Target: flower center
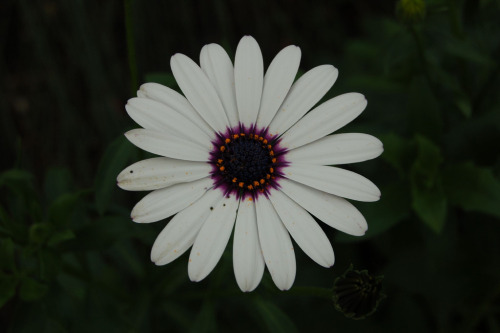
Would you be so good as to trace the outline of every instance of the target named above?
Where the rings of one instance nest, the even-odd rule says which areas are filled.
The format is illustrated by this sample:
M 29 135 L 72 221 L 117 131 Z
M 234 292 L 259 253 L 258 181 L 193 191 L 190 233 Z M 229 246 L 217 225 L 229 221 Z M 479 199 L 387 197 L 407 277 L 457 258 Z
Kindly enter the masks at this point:
M 214 144 L 216 148 L 212 153 L 211 162 L 214 166 L 212 173 L 212 177 L 216 187 L 222 186 L 225 190 L 225 195 L 234 192 L 240 197 L 249 194 L 254 197 L 259 193 L 264 193 L 269 185 L 274 185 L 276 177 L 281 175 L 276 171 L 282 163 L 278 162 L 280 152 L 277 154 L 272 143 L 263 135 L 241 131 L 234 133 L 232 131 L 224 137 L 220 137 Z

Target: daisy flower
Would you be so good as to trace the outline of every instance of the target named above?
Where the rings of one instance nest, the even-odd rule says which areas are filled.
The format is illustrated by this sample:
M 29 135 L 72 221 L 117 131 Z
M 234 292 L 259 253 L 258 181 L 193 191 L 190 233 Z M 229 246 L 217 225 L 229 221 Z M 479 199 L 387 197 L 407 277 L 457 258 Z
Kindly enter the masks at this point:
M 152 191 L 136 204 L 131 213 L 132 220 L 139 223 L 155 222 L 173 216 L 154 243 L 151 254 L 152 261 L 159 266 L 170 263 L 190 248 L 188 272 L 191 281 L 201 281 L 212 271 L 220 259 L 233 232 L 233 266 L 237 283 L 242 291 L 253 291 L 261 281 L 266 266 L 278 289 L 287 290 L 292 286 L 296 273 L 296 266 L 293 241 L 313 260 L 321 266 L 330 267 L 334 264 L 334 252 L 327 236 L 312 215 L 331 227 L 351 235 L 364 235 L 368 225 L 361 213 L 344 198 L 361 201 L 377 201 L 381 192 L 371 181 L 353 172 L 332 166 L 363 161 L 377 157 L 383 150 L 382 143 L 373 136 L 355 133 L 329 135 L 354 119 L 365 109 L 367 102 L 362 94 L 348 93 L 331 99 L 312 109 L 334 84 L 338 75 L 337 69 L 330 65 L 318 66 L 305 73 L 294 83 L 301 57 L 299 46 L 287 46 L 275 56 L 265 74 L 261 50 L 254 38 L 245 35 L 238 44 L 234 64 L 220 45 L 210 44 L 202 47 L 199 66 L 184 54 L 175 54 L 171 59 L 172 72 L 184 96 L 164 86 L 154 83 L 141 85 L 137 98 L 129 99 L 126 109 L 131 118 L 142 127 L 124 134 L 137 147 L 160 156 L 135 163 L 121 172 L 116 180 L 122 189 L 134 191 Z

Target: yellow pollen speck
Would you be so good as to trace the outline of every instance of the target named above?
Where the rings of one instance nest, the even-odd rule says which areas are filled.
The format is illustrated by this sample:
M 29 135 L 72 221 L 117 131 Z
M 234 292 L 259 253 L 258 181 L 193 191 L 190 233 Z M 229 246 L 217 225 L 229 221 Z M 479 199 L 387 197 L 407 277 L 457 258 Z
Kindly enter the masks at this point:
M 244 186 L 244 182 L 239 182 L 238 186 L 242 188 Z
M 253 134 L 250 134 L 249 137 L 253 139 Z
M 234 134 L 233 137 L 235 139 L 239 138 L 239 135 L 238 134 Z
M 222 165 L 219 169 L 220 171 L 224 171 L 225 169 L 224 165 L 223 167 Z
M 238 180 L 237 179 L 236 177 L 232 179 L 233 184 L 234 183 Z
M 263 141 L 264 144 L 267 144 L 268 142 L 265 138 Z
M 270 149 L 272 148 L 272 145 L 268 145 L 267 148 Z
M 265 139 L 263 137 L 259 137 L 259 141 L 263 141 Z
M 274 156 L 274 151 L 270 150 L 272 151 L 269 152 L 270 156 Z
M 260 184 L 264 184 L 265 182 L 264 178 L 263 180 L 262 178 L 260 181 Z
M 254 186 L 258 186 L 259 184 L 259 182 L 257 181 L 255 181 L 253 182 Z
M 224 152 L 226 148 L 223 146 L 221 146 L 220 149 L 220 151 Z
M 217 162 L 217 163 L 222 164 L 223 160 L 222 159 L 218 159 Z
M 276 163 L 277 159 L 275 158 L 273 158 L 272 161 L 272 163 Z
M 253 187 L 252 185 L 248 185 L 247 187 L 250 191 L 251 189 L 252 191 Z
M 226 144 L 230 143 L 232 141 L 228 138 L 226 138 L 225 141 Z
M 266 179 L 270 179 L 272 177 L 268 174 L 266 174 Z
M 239 135 L 244 137 L 245 135 L 245 133 L 239 133 L 241 134 Z
M 271 174 L 272 172 L 273 174 L 274 170 L 271 166 L 270 171 Z
M 249 196 L 248 201 L 253 201 L 253 199 L 254 198 L 250 197 Z

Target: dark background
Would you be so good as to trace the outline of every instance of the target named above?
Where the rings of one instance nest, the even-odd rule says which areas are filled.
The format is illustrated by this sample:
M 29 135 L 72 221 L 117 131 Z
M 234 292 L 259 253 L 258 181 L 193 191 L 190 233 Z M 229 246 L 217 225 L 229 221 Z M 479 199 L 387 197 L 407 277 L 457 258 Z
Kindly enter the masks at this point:
M 0 4 L 1 141 L 0 208 L 0 327 L 7 332 L 273 331 L 404 332 L 500 332 L 500 207 L 500 128 L 499 77 L 500 37 L 498 0 L 456 0 L 400 1 L 377 1 L 177 1 L 3 0 Z M 166 222 L 138 226 L 129 220 L 130 209 L 144 194 L 118 190 L 115 177 L 125 166 L 148 156 L 125 140 L 122 133 L 136 126 L 123 109 L 142 82 L 156 81 L 178 90 L 169 68 L 169 58 L 179 51 L 197 60 L 203 44 L 220 43 L 233 59 L 238 40 L 247 33 L 255 37 L 261 46 L 266 66 L 282 47 L 292 44 L 302 47 L 301 73 L 321 64 L 332 64 L 339 69 L 339 80 L 324 99 L 350 91 L 364 93 L 370 103 L 364 113 L 341 132 L 364 132 L 381 138 L 386 152 L 377 160 L 347 166 L 378 184 L 383 196 L 379 203 L 354 203 L 366 217 L 370 231 L 358 239 L 325 227 L 336 252 L 336 265 L 329 270 L 319 267 L 295 246 L 298 266 L 295 284 L 289 292 L 278 292 L 267 273 L 257 290 L 248 294 L 239 292 L 232 270 L 231 245 L 214 271 L 201 283 L 191 283 L 187 275 L 187 255 L 162 268 L 150 263 L 149 252 L 155 238 Z M 328 290 L 350 265 L 384 277 L 382 290 L 387 296 L 374 314 L 356 322 L 335 309 Z M 418 2 L 425 4 L 425 16 L 415 9 Z

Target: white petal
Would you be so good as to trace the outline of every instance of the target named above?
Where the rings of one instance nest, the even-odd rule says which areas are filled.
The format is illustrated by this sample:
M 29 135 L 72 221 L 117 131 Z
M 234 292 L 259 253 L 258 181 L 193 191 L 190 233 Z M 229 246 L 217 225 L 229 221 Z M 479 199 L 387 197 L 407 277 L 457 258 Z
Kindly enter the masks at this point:
M 286 96 L 295 78 L 300 63 L 301 55 L 300 48 L 294 45 L 290 45 L 279 52 L 271 63 L 265 75 L 263 88 L 262 99 L 257 120 L 257 124 L 259 128 L 266 128 L 270 123 Z
M 236 98 L 240 120 L 244 125 L 249 126 L 255 123 L 259 110 L 261 100 L 263 83 L 263 63 L 262 54 L 259 45 L 252 36 L 244 36 L 240 41 L 236 50 L 234 74 L 235 76 L 235 86 Z
M 270 201 L 264 197 L 260 197 L 256 202 L 257 223 L 260 242 L 266 265 L 276 286 L 282 290 L 288 290 L 293 284 L 296 273 L 296 265 L 293 247 L 289 234 L 279 217 Z
M 360 162 L 375 158 L 383 152 L 383 145 L 381 141 L 371 135 L 356 133 L 347 133 L 345 134 L 336 134 L 325 137 L 319 140 L 292 150 L 286 153 L 286 157 L 287 161 L 304 163 L 308 164 L 331 165 L 336 165 Z
M 279 179 L 281 189 L 284 193 L 316 217 L 331 227 L 351 235 L 358 236 L 364 235 L 368 227 L 365 219 L 361 213 L 348 201 L 335 195 L 329 194 L 295 182 L 285 179 Z
M 131 118 L 143 128 L 167 133 L 187 140 L 192 140 L 209 149 L 211 148 L 210 137 L 205 134 L 201 129 L 191 122 L 191 120 L 164 104 L 148 98 L 132 98 L 127 103 L 125 107 Z
M 144 92 L 140 90 L 138 90 L 137 93 L 137 97 L 144 98 L 148 98 L 147 94 Z
M 213 184 L 212 178 L 207 177 L 199 180 L 187 183 L 181 183 L 165 188 L 153 191 L 147 195 L 140 201 L 136 204 L 131 213 L 132 220 L 139 223 L 144 223 L 155 222 L 166 218 L 180 211 L 190 205 L 203 195 Z
M 118 186 L 123 189 L 133 191 L 155 190 L 173 185 L 179 183 L 194 181 L 209 176 L 212 167 L 207 163 L 203 162 L 196 162 L 179 160 L 162 157 L 158 157 L 137 162 L 126 168 L 117 177 Z
M 223 133 L 230 126 L 222 104 L 213 85 L 198 65 L 192 60 L 186 56 L 178 53 L 171 57 L 171 68 L 178 84 L 186 97 L 200 115 L 215 131 Z
M 162 103 L 188 118 L 206 134 L 212 139 L 214 138 L 214 131 L 196 111 L 186 98 L 174 90 L 157 83 L 146 83 L 141 86 L 137 96 L 141 97 L 143 96 Z
M 368 202 L 380 200 L 380 190 L 368 179 L 360 175 L 350 171 L 334 167 L 294 163 L 294 164 L 285 168 L 284 173 L 286 177 L 295 181 L 331 194 L 354 200 Z
M 174 135 L 140 128 L 132 130 L 124 134 L 128 140 L 138 147 L 151 153 L 172 158 L 185 160 L 207 162 L 209 158 L 208 149 L 196 142 L 184 139 Z
M 328 91 L 332 87 L 338 76 L 338 70 L 334 67 L 330 65 L 321 65 L 310 70 L 303 75 L 294 83 L 280 108 L 270 124 L 269 129 L 269 134 L 274 135 L 281 135 L 294 124 L 322 98 Z
M 203 47 L 200 54 L 200 64 L 202 69 L 206 74 L 215 88 L 222 103 L 230 124 L 232 128 L 238 126 L 239 120 L 238 112 L 236 102 L 234 76 L 234 69 L 231 60 L 225 50 L 219 44 L 210 44 Z
M 327 267 L 333 266 L 335 259 L 333 249 L 329 240 L 321 228 L 308 213 L 294 201 L 278 190 L 271 190 L 270 199 L 281 220 L 295 241 L 306 254 L 317 263 L 322 266 Z
M 316 140 L 339 129 L 357 117 L 367 107 L 367 102 L 364 96 L 358 93 L 347 93 L 328 100 L 310 112 L 287 131 L 282 137 L 281 145 L 289 149 L 296 148 Z
M 192 281 L 200 281 L 206 277 L 213 269 L 220 259 L 229 240 L 235 221 L 238 202 L 234 196 L 228 198 L 225 197 L 214 205 L 208 217 L 197 236 L 190 254 L 188 268 L 188 275 Z
M 259 241 L 255 208 L 254 200 L 248 199 L 240 201 L 234 234 L 233 247 L 233 263 L 236 280 L 241 290 L 247 292 L 254 290 L 261 281 L 265 267 L 262 252 Z
M 192 246 L 199 231 L 210 213 L 210 209 L 216 202 L 221 200 L 222 196 L 221 191 L 208 191 L 197 201 L 175 215 L 158 236 L 155 241 L 151 253 L 151 260 L 157 265 L 165 265 L 176 259 L 184 253 L 188 248 Z

